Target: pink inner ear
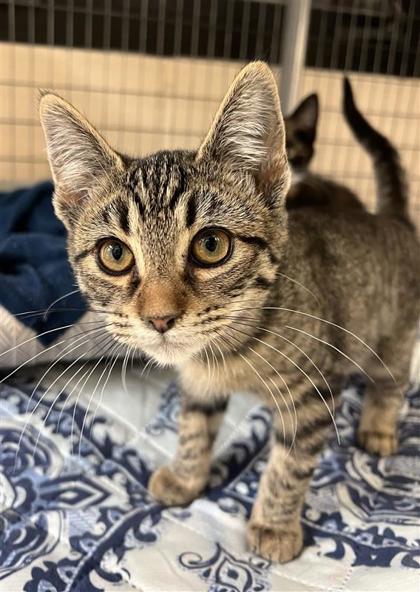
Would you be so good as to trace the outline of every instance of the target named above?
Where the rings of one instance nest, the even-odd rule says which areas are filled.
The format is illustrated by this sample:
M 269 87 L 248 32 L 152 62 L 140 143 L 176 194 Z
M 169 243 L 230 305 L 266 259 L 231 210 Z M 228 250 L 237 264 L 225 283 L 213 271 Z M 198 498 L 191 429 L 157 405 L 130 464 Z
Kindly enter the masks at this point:
M 80 191 L 73 191 L 69 190 L 64 187 L 56 185 L 55 189 L 53 202 L 55 211 L 58 218 L 59 218 L 65 223 L 69 222 L 75 215 L 76 210 L 78 210 L 86 200 L 88 196 L 86 190 Z

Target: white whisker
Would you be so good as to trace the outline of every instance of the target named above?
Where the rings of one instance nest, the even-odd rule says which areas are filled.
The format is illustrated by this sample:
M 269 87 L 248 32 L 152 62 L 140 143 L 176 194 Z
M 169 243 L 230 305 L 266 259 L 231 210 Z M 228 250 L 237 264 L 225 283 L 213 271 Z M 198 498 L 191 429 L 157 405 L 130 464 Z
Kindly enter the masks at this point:
M 225 373 L 227 376 L 228 372 L 225 357 L 223 351 L 219 345 L 217 341 L 218 338 L 217 338 L 213 340 L 213 342 L 217 348 L 220 354 L 221 358 L 222 359 Z M 219 334 L 219 338 L 220 340 L 220 336 Z M 216 332 L 217 334 L 217 331 Z
M 45 320 L 49 312 L 54 306 L 56 304 L 64 299 L 77 293 L 80 292 L 80 289 L 76 289 L 72 291 L 71 291 L 64 295 L 58 298 L 51 303 L 45 311 L 44 316 Z
M 255 367 L 244 355 L 237 351 L 236 353 L 239 355 L 252 370 L 266 388 L 270 395 L 276 407 L 282 424 L 284 443 L 285 448 L 285 436 L 286 432 L 285 429 L 285 425 L 282 413 L 280 407 L 276 398 L 273 392 L 265 380 L 257 370 Z M 276 385 L 272 379 L 270 379 L 272 383 L 277 389 L 280 395 L 281 394 L 278 385 Z M 232 335 L 229 336 L 236 340 L 240 344 L 239 340 Z M 252 351 L 251 348 L 248 347 L 249 350 Z
M 95 395 L 104 371 L 97 382 L 95 387 L 92 392 L 90 397 L 88 403 L 83 419 L 79 440 L 78 454 L 79 458 L 81 454 L 81 448 L 83 436 L 85 425 L 90 409 L 93 400 Z M 93 368 L 94 371 L 97 367 L 102 360 L 104 356 L 97 362 Z M 112 351 L 111 356 L 114 352 L 117 345 L 117 343 Z M 82 389 L 79 394 L 80 395 L 83 389 Z M 104 370 L 107 368 L 105 366 Z M 77 406 L 77 401 L 76 404 Z
M 50 414 L 56 403 L 59 399 L 62 393 L 66 390 L 68 386 L 86 366 L 90 362 L 90 358 L 78 368 L 76 372 L 68 379 L 64 385 L 60 390 L 55 398 L 46 415 L 43 422 L 44 427 Z M 110 335 L 107 341 L 106 339 L 104 345 L 102 341 L 102 343 L 96 346 L 95 350 L 92 356 L 97 355 L 102 349 L 102 351 L 107 348 L 113 339 Z M 89 352 L 85 352 L 76 360 L 77 362 L 81 359 L 94 348 L 93 346 Z M 60 413 L 58 425 L 59 425 L 62 414 L 65 404 L 64 404 L 62 409 Z M 82 377 L 86 375 L 84 373 Z M 66 401 L 69 399 L 66 397 Z
M 30 404 L 36 391 L 39 387 L 41 383 L 52 368 L 58 363 L 68 354 L 82 346 L 88 342 L 92 332 L 103 330 L 103 327 L 92 330 L 86 335 L 85 333 L 75 341 L 82 341 L 70 349 L 67 345 L 64 351 L 54 363 L 50 365 L 40 378 L 32 391 L 26 407 L 26 414 L 28 413 Z M 33 416 L 39 406 L 47 395 L 51 388 L 63 375 L 67 370 L 73 366 L 75 362 L 73 362 L 70 366 L 65 369 L 48 387 L 37 402 L 25 422 L 19 438 L 15 459 L 15 466 L 16 468 L 17 459 L 23 438 L 30 420 Z M 35 450 L 34 448 L 33 457 L 35 454 Z M 87 353 L 84 352 L 81 357 Z
M 78 374 L 84 368 L 86 364 L 83 364 L 66 382 L 64 386 L 60 389 L 49 408 L 43 421 L 41 427 L 38 431 L 37 437 L 35 443 L 32 454 L 32 459 L 34 460 L 40 437 L 41 437 L 41 431 L 46 425 L 46 423 L 56 403 L 69 384 Z M 67 368 L 62 374 L 66 373 L 72 366 L 85 356 L 87 352 L 84 352 L 74 361 L 72 365 Z M 113 340 L 110 336 L 106 343 L 105 347 Z M 100 345 L 103 346 L 103 344 Z
M 267 389 L 276 407 L 280 417 L 282 425 L 283 430 L 284 444 L 285 446 L 285 426 L 284 421 L 279 404 L 273 392 L 266 382 L 262 377 L 253 364 L 242 354 L 238 352 L 239 355 L 245 362 L 253 371 Z
M 203 350 L 206 357 L 207 365 L 207 389 L 209 392 L 210 388 L 211 381 L 210 370 L 210 363 L 208 354 L 206 349 L 204 347 L 204 350 Z
M 153 359 L 151 358 L 149 358 L 149 359 L 143 367 L 142 371 L 140 375 L 140 378 L 142 378 L 147 368 L 153 363 Z
M 387 372 L 395 384 L 397 384 L 396 380 L 393 374 L 389 368 L 378 354 L 362 339 L 357 335 L 344 327 L 326 319 L 321 318 L 311 314 L 299 311 L 293 310 L 289 310 L 289 312 L 294 312 L 300 314 L 304 316 L 308 316 L 325 323 L 335 327 L 341 330 L 350 335 L 362 344 L 363 346 L 367 348 L 370 353 L 380 362 L 383 367 Z
M 127 346 L 127 350 L 125 355 L 121 369 L 121 379 L 123 387 L 125 393 L 128 393 L 127 385 L 126 381 L 127 369 L 129 359 L 133 346 Z
M 309 337 L 331 348 L 336 351 L 345 358 L 356 366 L 373 384 L 376 384 L 374 380 L 362 366 L 349 356 L 340 349 L 327 341 L 320 338 L 302 329 L 297 328 L 287 325 L 285 327 L 292 330 L 296 331 Z
M 214 375 L 217 369 L 217 375 L 219 380 L 220 376 L 220 370 L 217 358 L 215 355 L 211 342 L 209 341 L 208 345 L 210 349 L 211 355 L 212 353 L 212 358 L 214 362 L 213 367 L 212 378 L 212 382 L 213 384 L 214 376 Z
M 284 272 L 277 271 L 276 274 L 277 275 L 285 278 L 299 286 L 312 296 L 320 305 L 320 301 L 317 295 L 303 284 L 297 280 L 283 273 Z
M 263 310 L 277 310 L 294 313 L 311 318 L 335 327 L 343 331 L 351 336 L 361 343 L 381 364 L 394 382 L 397 385 L 396 379 L 391 371 L 382 359 L 366 342 L 353 332 L 340 325 L 328 320 L 309 313 L 284 307 L 265 306 L 260 308 Z M 368 378 L 374 382 L 372 378 L 361 368 L 354 361 L 350 359 Z M 249 310 L 253 310 L 251 307 Z M 247 308 L 242 310 L 248 310 Z
M 59 331 L 63 331 L 72 327 L 76 324 L 71 322 L 71 324 L 60 327 L 46 331 L 42 333 L 36 335 L 12 347 L 5 351 L 0 354 L 0 358 L 18 348 L 36 339 L 38 339 L 46 335 Z M 66 339 L 57 344 L 55 344 L 39 353 L 36 357 L 58 345 L 66 341 Z M 20 367 L 7 377 L 3 379 L 1 382 L 16 372 Z
M 107 357 L 107 361 L 103 370 L 98 380 L 98 384 L 99 384 L 108 367 L 112 360 L 112 356 L 113 356 L 115 352 L 116 360 L 119 358 L 119 353 L 123 346 L 123 344 L 117 344 L 115 346 Z M 105 385 L 102 390 L 99 398 L 97 402 L 91 423 L 90 434 L 93 426 L 95 422 L 96 417 L 103 398 L 103 394 Z M 112 367 L 111 370 L 112 372 Z
M 59 430 L 59 426 L 61 422 L 64 411 L 67 404 L 70 400 L 73 393 L 81 382 L 85 378 L 88 373 L 89 375 L 86 380 L 86 381 L 89 379 L 92 372 L 92 368 L 87 368 L 87 369 L 78 380 L 75 385 L 71 388 L 70 392 L 67 394 L 66 399 L 61 409 L 57 425 L 57 431 Z M 85 368 L 92 360 L 87 360 L 81 367 L 81 369 Z M 70 379 L 73 380 L 75 376 Z M 103 359 L 104 355 L 103 357 L 100 359 Z
M 239 321 L 234 317 L 225 317 L 227 318 L 235 320 L 237 324 L 241 324 L 245 326 L 254 328 L 276 336 L 288 343 L 297 349 L 313 366 L 317 371 L 323 380 L 329 392 L 331 399 L 332 407 L 332 411 L 334 415 L 335 412 L 335 404 L 334 395 L 330 386 L 325 376 L 321 370 L 318 366 L 313 360 L 305 351 L 292 341 L 285 337 L 279 333 L 268 329 L 263 327 L 253 325 L 248 323 L 244 323 Z M 249 320 L 254 320 L 250 318 Z
M 242 333 L 268 347 L 282 356 L 286 359 L 302 373 L 307 379 L 311 384 L 325 405 L 331 418 L 336 432 L 338 444 L 341 445 L 339 432 L 333 415 L 325 399 L 319 389 L 308 374 L 295 362 L 291 358 L 275 347 L 268 343 L 262 340 L 257 337 L 251 335 L 236 328 L 233 329 L 241 333 Z
M 76 349 L 82 346 L 89 341 L 86 337 L 90 337 L 95 334 L 101 331 L 106 327 L 103 326 L 98 328 L 92 329 L 88 331 L 84 331 L 80 333 L 78 338 L 74 340 L 62 350 L 61 354 L 47 369 L 42 375 L 36 384 L 27 403 L 26 412 L 27 413 L 34 394 L 39 387 L 42 382 L 46 377 L 49 372 L 67 355 L 71 353 Z M 74 343 L 79 344 L 73 348 Z
M 297 434 L 297 429 L 298 419 L 296 409 L 293 398 L 291 394 L 289 389 L 288 389 L 291 399 L 293 405 L 294 413 L 294 419 L 293 417 L 286 399 L 281 391 L 280 387 L 270 378 L 271 382 L 276 388 L 283 402 L 286 407 L 288 413 L 293 427 L 293 436 L 291 445 L 289 449 L 288 454 L 294 446 Z M 278 371 L 266 358 L 250 347 L 247 348 L 270 366 L 270 368 L 275 372 L 285 385 L 287 385 L 283 377 Z M 281 417 L 283 432 L 285 435 L 285 427 L 282 415 Z

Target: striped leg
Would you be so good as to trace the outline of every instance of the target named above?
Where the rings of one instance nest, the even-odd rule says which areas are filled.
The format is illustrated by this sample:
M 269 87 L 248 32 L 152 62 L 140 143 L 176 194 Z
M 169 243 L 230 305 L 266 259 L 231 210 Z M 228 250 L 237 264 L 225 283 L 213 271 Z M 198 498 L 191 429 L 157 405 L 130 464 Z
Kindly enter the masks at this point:
M 257 497 L 248 526 L 248 541 L 252 550 L 266 558 L 283 563 L 291 560 L 299 554 L 303 545 L 303 534 L 300 522 L 300 517 L 306 491 L 332 422 L 326 407 L 318 403 L 315 391 L 312 398 L 316 403 L 298 414 L 298 426 L 295 443 L 292 448 L 293 434 L 292 425 L 286 426 L 286 434 L 281 430 L 281 421 L 276 421 L 274 428 L 275 437 L 267 466 L 261 480 Z
M 227 399 L 218 399 L 210 403 L 198 402 L 186 397 L 182 405 L 179 420 L 179 440 L 175 458 L 171 466 L 165 466 L 157 469 L 151 477 L 148 488 L 153 497 L 167 506 L 188 504 L 200 494 L 207 484 L 210 470 L 211 450 L 227 405 Z
M 380 344 L 380 353 L 383 360 L 388 366 L 395 380 L 393 380 L 384 366 L 377 362 L 368 369 L 376 383 L 367 385 L 364 395 L 364 399 L 358 433 L 359 444 L 368 452 L 382 456 L 393 454 L 398 450 L 398 420 L 403 401 L 403 397 L 408 385 L 410 361 L 412 351 L 416 336 L 416 328 L 413 322 L 413 326 L 403 333 Z

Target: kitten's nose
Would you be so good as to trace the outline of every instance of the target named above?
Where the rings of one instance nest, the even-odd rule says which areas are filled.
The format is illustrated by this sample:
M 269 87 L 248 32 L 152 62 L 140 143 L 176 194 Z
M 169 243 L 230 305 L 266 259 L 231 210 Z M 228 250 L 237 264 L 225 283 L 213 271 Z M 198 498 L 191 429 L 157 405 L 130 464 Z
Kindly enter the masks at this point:
M 163 334 L 173 327 L 176 321 L 177 315 L 167 315 L 169 316 L 157 317 L 149 318 L 148 321 L 153 327 L 159 333 Z

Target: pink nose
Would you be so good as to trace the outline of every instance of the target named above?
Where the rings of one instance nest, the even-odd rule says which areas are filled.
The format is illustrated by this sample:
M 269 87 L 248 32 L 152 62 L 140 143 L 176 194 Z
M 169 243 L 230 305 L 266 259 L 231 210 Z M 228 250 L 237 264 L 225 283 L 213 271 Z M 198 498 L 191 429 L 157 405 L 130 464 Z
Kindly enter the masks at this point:
M 159 333 L 163 334 L 173 327 L 175 323 L 177 317 L 174 315 L 167 315 L 169 316 L 149 318 L 148 320 L 151 325 Z

